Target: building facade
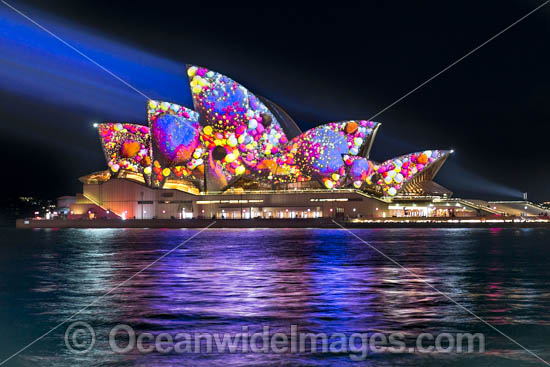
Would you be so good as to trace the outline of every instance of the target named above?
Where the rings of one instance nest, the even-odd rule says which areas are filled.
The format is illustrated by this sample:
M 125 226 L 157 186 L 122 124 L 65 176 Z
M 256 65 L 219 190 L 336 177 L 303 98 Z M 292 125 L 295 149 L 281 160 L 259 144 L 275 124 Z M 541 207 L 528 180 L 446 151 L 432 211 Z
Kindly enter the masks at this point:
M 80 177 L 84 190 L 70 207 L 70 217 L 141 219 L 164 218 L 211 218 L 236 219 L 259 218 L 365 218 L 470 216 L 499 212 L 487 206 L 452 198 L 452 192 L 432 181 L 452 151 L 432 149 L 402 155 L 379 163 L 368 158 L 381 123 L 364 120 L 347 120 L 324 124 L 303 133 L 287 113 L 273 102 L 252 93 L 230 78 L 202 67 L 188 66 L 187 70 L 195 109 L 168 102 L 150 100 L 147 104 L 148 126 L 131 123 L 104 123 L 96 125 L 109 170 Z

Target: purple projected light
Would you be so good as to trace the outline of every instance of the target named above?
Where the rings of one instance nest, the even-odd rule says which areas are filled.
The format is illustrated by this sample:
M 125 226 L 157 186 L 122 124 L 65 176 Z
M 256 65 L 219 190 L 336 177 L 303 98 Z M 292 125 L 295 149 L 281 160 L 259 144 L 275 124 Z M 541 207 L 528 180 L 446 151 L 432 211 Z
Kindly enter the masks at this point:
M 152 133 L 160 153 L 169 165 L 174 165 L 188 161 L 199 144 L 199 130 L 194 126 L 193 122 L 182 117 L 169 114 L 165 114 L 155 119 L 152 125 Z

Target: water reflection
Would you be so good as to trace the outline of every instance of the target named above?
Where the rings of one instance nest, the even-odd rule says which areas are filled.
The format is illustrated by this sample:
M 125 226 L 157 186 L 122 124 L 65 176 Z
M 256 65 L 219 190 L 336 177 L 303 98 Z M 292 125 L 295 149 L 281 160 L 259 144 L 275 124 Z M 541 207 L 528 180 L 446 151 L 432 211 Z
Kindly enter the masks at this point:
M 67 365 L 88 364 L 122 366 L 146 365 L 235 366 L 309 365 L 330 366 L 356 365 L 344 355 L 160 355 L 119 355 L 108 352 L 108 332 L 116 323 L 130 324 L 137 332 L 238 332 L 247 325 L 252 333 L 267 324 L 273 332 L 289 332 L 290 325 L 298 325 L 300 331 L 334 333 L 401 331 L 411 338 L 423 332 L 485 332 L 490 343 L 489 354 L 468 356 L 376 355 L 359 365 L 440 365 L 452 361 L 453 365 L 519 365 L 531 361 L 517 347 L 485 327 L 408 272 L 396 266 L 344 231 L 338 230 L 208 230 L 158 262 L 104 298 L 98 298 L 194 234 L 196 230 L 118 230 L 8 231 L 3 237 L 5 252 L 1 262 L 0 301 L 6 311 L 0 312 L 2 324 L 13 336 L 0 336 L 4 356 L 77 311 L 82 311 L 76 319 L 90 322 L 96 329 L 99 343 L 92 353 L 82 356 L 71 355 L 63 345 L 63 327 L 50 335 L 15 359 L 15 365 Z M 396 230 L 356 230 L 358 235 L 454 299 L 540 353 L 550 338 L 549 316 L 550 288 L 546 281 L 550 273 L 550 256 L 546 250 L 550 232 L 543 230 Z M 539 338 L 531 337 L 535 330 Z

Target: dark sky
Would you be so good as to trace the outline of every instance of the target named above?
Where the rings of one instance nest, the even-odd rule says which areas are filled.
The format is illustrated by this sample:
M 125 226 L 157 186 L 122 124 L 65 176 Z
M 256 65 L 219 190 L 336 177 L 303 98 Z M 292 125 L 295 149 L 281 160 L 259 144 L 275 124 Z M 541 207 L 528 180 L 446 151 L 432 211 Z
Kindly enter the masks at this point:
M 245 7 L 203 8 L 196 2 L 145 2 L 85 1 L 11 2 L 32 14 L 50 15 L 87 33 L 117 42 L 166 60 L 183 76 L 185 63 L 202 65 L 232 77 L 256 93 L 272 100 L 288 111 L 304 130 L 326 122 L 370 117 L 543 2 L 509 1 L 357 2 L 344 7 L 270 8 Z M 370 157 L 379 160 L 421 149 L 456 149 L 435 180 L 454 191 L 456 196 L 511 199 L 528 190 L 530 199 L 538 201 L 550 200 L 549 139 L 550 99 L 550 9 L 548 5 L 409 97 L 376 118 L 382 125 Z M 27 83 L 22 90 L 0 87 L 1 152 L 6 163 L 2 183 L 7 193 L 13 195 L 33 194 L 48 197 L 74 193 L 80 189 L 77 177 L 106 167 L 95 131 L 90 126 L 92 121 L 137 120 L 145 122 L 145 100 L 130 89 L 111 98 L 113 109 L 93 107 L 96 97 L 89 97 L 90 106 L 72 104 L 70 99 L 48 100 L 48 84 L 34 94 Z M 165 83 L 140 74 L 142 86 L 156 97 L 169 94 Z M 86 65 L 81 73 L 96 73 L 103 83 L 118 83 L 93 65 Z M 181 100 L 172 101 L 190 105 L 188 86 L 181 82 Z M 9 55 L 7 47 L 2 56 L 13 66 L 22 61 L 18 55 Z M 13 30 L 0 28 L 0 41 L 13 36 Z M 29 48 L 38 46 L 22 39 L 17 42 Z M 85 86 L 70 93 L 86 96 Z M 39 71 L 31 77 L 35 81 L 46 75 Z M 11 78 L 25 77 L 16 73 Z

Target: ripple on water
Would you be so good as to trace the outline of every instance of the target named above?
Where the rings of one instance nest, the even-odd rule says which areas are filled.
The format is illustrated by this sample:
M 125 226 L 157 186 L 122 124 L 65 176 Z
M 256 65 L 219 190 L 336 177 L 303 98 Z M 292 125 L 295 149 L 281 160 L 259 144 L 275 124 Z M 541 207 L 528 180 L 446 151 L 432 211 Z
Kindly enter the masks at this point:
M 486 334 L 486 354 L 373 354 L 362 365 L 393 366 L 404 365 L 502 366 L 537 365 L 527 353 L 475 319 L 406 271 L 396 266 L 344 231 L 312 229 L 208 230 L 152 265 L 155 260 L 194 234 L 197 230 L 88 230 L 20 231 L 4 229 L 1 237 L 3 254 L 0 260 L 0 315 L 4 332 L 1 336 L 2 354 L 6 356 L 92 302 L 76 319 L 88 322 L 96 328 L 98 347 L 90 354 L 79 356 L 68 353 L 63 342 L 64 326 L 58 329 L 14 359 L 14 365 L 71 366 L 75 365 L 146 366 L 338 366 L 357 365 L 344 354 L 245 354 L 121 355 L 106 353 L 108 330 L 118 323 L 130 324 L 137 332 L 221 332 L 238 333 L 246 326 L 252 331 L 269 325 L 271 332 L 288 332 L 291 325 L 298 325 L 299 331 L 337 333 L 400 331 L 410 340 L 424 332 L 480 332 Z M 500 231 L 473 229 L 385 229 L 355 231 L 358 235 L 474 312 L 537 353 L 550 358 L 547 346 L 550 339 L 550 253 L 547 249 L 550 231 L 505 229 Z M 132 276 L 133 278 L 99 301 L 98 297 Z M 149 269 L 137 275 L 133 274 L 149 265 Z

